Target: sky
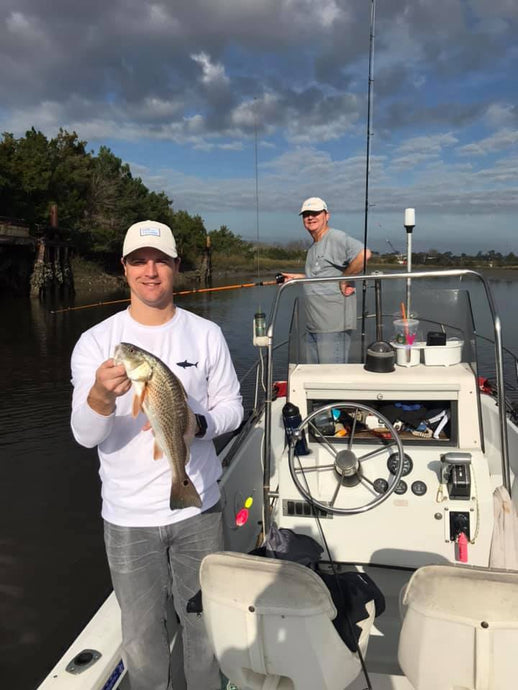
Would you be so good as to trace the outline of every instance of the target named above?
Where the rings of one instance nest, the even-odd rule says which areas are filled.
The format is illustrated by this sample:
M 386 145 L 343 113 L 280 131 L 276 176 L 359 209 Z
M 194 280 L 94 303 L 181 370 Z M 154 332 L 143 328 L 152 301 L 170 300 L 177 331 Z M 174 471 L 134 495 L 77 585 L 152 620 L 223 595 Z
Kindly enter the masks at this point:
M 331 225 L 364 240 L 371 0 L 89 0 L 0 0 L 0 130 L 22 137 L 31 126 L 53 138 L 61 127 L 76 132 L 92 152 L 105 144 L 151 189 L 167 193 L 175 209 L 201 215 L 208 231 L 224 225 L 245 239 L 281 243 L 308 239 L 297 214 L 304 197 L 324 197 L 331 213 Z M 415 208 L 416 225 L 412 235 L 413 249 L 473 253 L 491 250 L 518 253 L 517 230 L 518 192 L 518 3 L 514 0 L 376 0 L 372 91 L 367 243 L 375 251 L 406 250 L 408 237 L 403 226 L 405 208 Z

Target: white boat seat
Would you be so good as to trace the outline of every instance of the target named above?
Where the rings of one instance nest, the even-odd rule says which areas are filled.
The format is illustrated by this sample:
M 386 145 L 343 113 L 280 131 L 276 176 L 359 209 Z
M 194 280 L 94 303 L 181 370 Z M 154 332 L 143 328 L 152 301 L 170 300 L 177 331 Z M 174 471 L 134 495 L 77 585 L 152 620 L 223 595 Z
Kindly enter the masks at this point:
M 399 643 L 399 664 L 415 690 L 509 690 L 517 686 L 518 674 L 518 571 L 496 571 L 443 565 L 422 567 L 415 572 L 407 585 L 402 602 L 406 608 Z
M 360 673 L 361 667 L 358 655 L 351 652 L 340 637 L 332 622 L 337 613 L 329 591 L 319 576 L 310 569 L 297 563 L 230 552 L 220 552 L 204 557 L 200 572 L 204 617 L 209 637 L 222 672 L 242 690 L 344 690 Z M 374 601 L 367 604 L 368 618 L 361 622 L 360 649 L 365 652 L 374 615 Z

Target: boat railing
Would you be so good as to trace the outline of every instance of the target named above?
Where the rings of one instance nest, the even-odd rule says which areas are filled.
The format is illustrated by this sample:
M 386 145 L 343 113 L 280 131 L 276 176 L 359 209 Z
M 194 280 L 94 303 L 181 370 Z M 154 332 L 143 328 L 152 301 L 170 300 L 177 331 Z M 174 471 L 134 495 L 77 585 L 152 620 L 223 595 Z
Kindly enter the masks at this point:
M 385 282 L 403 280 L 409 285 L 411 281 L 420 281 L 424 279 L 437 280 L 447 278 L 473 278 L 481 284 L 484 290 L 489 310 L 493 333 L 496 386 L 496 398 L 498 407 L 502 473 L 502 481 L 509 493 L 511 489 L 506 410 L 506 391 L 504 378 L 503 359 L 502 327 L 488 281 L 478 272 L 468 269 L 448 269 L 437 271 L 425 271 L 364 274 L 347 276 L 347 282 L 356 284 L 375 282 L 380 285 Z M 279 312 L 279 303 L 284 293 L 299 285 L 315 283 L 336 283 L 345 279 L 341 277 L 331 277 L 329 278 L 302 278 L 294 279 L 283 284 L 277 290 L 268 321 L 267 328 L 268 341 L 266 365 L 265 420 L 265 438 L 263 453 L 264 476 L 269 478 L 271 463 L 271 411 L 273 383 L 273 366 L 274 338 Z M 267 506 L 269 488 L 265 480 L 265 490 L 264 501 Z
M 245 419 L 236 431 L 221 435 L 215 439 L 215 444 L 218 454 L 222 456 L 222 460 L 223 466 L 229 466 L 240 445 L 240 439 L 245 438 L 248 432 L 253 425 L 260 417 L 264 409 L 266 394 L 266 376 L 265 357 L 262 351 L 263 348 L 259 348 L 259 358 L 239 377 L 240 385 L 242 392 L 247 390 L 246 384 L 255 374 L 255 381 L 253 385 L 253 401 L 251 407 L 248 395 L 244 395 Z M 277 344 L 273 349 L 275 351 L 279 350 L 288 345 L 288 339 Z

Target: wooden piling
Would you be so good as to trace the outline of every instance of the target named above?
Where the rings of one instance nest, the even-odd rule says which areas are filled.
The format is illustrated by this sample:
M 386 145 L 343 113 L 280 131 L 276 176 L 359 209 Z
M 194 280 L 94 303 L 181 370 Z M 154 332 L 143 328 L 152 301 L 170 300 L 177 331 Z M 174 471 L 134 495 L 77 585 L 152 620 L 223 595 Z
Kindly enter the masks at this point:
M 200 280 L 204 286 L 208 287 L 212 285 L 212 260 L 211 254 L 212 254 L 210 237 L 207 233 L 206 238 L 206 244 L 203 256 L 200 267 Z

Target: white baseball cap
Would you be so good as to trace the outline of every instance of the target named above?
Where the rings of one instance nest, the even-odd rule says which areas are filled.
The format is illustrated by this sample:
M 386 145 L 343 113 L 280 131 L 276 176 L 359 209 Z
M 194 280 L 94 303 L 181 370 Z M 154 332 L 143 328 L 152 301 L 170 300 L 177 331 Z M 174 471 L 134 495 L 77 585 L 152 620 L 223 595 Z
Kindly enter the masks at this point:
M 327 212 L 328 208 L 326 202 L 322 199 L 318 197 L 312 197 L 305 200 L 302 205 L 299 215 L 307 211 L 318 212 L 325 210 Z
M 126 233 L 123 245 L 122 256 L 125 257 L 132 252 L 140 248 L 149 247 L 159 250 L 171 258 L 176 258 L 178 255 L 175 240 L 170 227 L 160 222 L 149 220 L 136 223 L 129 227 Z

